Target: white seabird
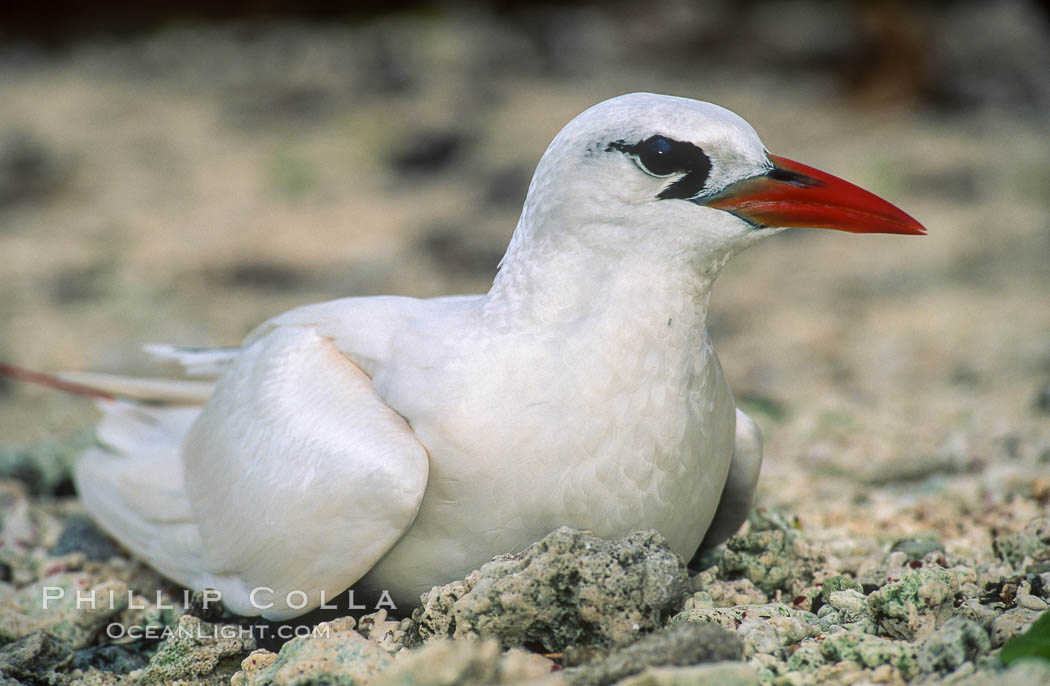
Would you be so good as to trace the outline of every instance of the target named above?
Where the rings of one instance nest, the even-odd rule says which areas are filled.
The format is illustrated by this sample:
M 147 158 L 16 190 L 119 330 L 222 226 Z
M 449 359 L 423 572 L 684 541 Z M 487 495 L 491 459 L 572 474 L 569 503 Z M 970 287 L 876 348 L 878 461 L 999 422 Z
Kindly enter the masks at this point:
M 69 378 L 120 397 L 100 402 L 105 412 L 95 446 L 76 465 L 76 485 L 88 509 L 106 530 L 163 574 L 193 589 L 217 588 L 229 610 L 284 620 L 306 612 L 349 587 L 389 591 L 398 606 L 411 607 L 428 588 L 463 576 L 497 554 L 518 550 L 563 524 L 617 538 L 637 529 L 657 529 L 683 559 L 732 535 L 748 514 L 762 458 L 757 426 L 737 408 L 704 327 L 713 280 L 731 257 L 762 238 L 794 225 L 858 232 L 925 233 L 915 220 L 888 203 L 836 177 L 768 153 L 752 127 L 729 110 L 691 99 L 632 93 L 603 102 L 578 115 L 555 137 L 536 168 L 517 228 L 488 294 L 438 298 L 376 297 L 347 298 L 295 309 L 263 323 L 236 349 L 203 350 L 156 346 L 153 352 L 180 360 L 191 374 L 213 375 L 215 381 L 159 382 L 90 375 Z M 265 609 L 252 590 L 267 589 Z

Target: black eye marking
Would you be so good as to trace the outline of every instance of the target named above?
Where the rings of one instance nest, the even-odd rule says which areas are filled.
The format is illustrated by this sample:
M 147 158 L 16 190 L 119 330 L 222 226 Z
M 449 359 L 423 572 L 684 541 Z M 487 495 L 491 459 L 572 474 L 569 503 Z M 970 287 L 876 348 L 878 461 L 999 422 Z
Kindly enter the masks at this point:
M 634 157 L 643 169 L 654 176 L 663 177 L 679 173 L 685 173 L 683 177 L 666 187 L 656 196 L 661 199 L 686 199 L 696 196 L 703 188 L 707 180 L 711 167 L 711 161 L 702 149 L 690 143 L 675 140 L 659 135 L 655 135 L 634 144 L 629 144 L 624 141 L 614 141 L 607 146 L 606 151 L 616 150 Z

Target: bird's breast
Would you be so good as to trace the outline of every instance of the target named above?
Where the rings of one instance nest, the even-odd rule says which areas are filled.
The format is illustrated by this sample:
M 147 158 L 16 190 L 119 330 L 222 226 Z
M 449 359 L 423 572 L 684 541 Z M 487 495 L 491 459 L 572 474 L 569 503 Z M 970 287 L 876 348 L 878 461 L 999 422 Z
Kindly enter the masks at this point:
M 397 378 L 377 376 L 377 389 L 406 418 L 430 455 L 430 477 L 422 505 L 413 527 L 368 577 L 368 585 L 405 590 L 410 601 L 429 587 L 464 575 L 497 554 L 518 550 L 563 524 L 617 538 L 636 530 L 654 528 L 661 532 L 681 556 L 689 558 L 698 546 L 717 505 L 731 458 L 735 416 L 732 398 L 706 334 L 691 348 L 659 345 L 640 336 L 613 343 L 586 337 L 468 340 L 444 356 L 443 366 L 421 365 L 409 374 L 405 365 L 391 366 L 401 371 Z

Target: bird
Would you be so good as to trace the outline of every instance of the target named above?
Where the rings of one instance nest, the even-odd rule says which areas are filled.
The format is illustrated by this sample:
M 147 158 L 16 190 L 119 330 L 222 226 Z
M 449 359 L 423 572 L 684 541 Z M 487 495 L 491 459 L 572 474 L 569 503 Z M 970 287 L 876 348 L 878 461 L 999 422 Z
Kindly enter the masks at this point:
M 825 228 L 857 233 L 925 234 L 924 226 L 896 206 L 833 175 L 769 152 L 746 120 L 720 106 L 683 97 L 634 92 L 597 103 L 574 118 L 557 134 L 539 160 L 508 247 L 487 293 L 421 299 L 389 296 L 349 297 L 292 309 L 259 325 L 235 349 L 149 345 L 152 354 L 183 365 L 184 379 L 164 380 L 81 373 L 61 375 L 62 383 L 94 392 L 103 413 L 95 443 L 75 465 L 75 485 L 87 510 L 107 532 L 162 574 L 190 589 L 215 589 L 229 611 L 283 621 L 316 608 L 348 588 L 385 593 L 398 605 L 411 607 L 431 587 L 461 578 L 498 554 L 519 551 L 561 525 L 611 538 L 655 528 L 684 560 L 737 532 L 751 508 L 762 459 L 762 438 L 756 423 L 737 407 L 705 326 L 712 286 L 725 263 L 748 246 L 791 227 Z

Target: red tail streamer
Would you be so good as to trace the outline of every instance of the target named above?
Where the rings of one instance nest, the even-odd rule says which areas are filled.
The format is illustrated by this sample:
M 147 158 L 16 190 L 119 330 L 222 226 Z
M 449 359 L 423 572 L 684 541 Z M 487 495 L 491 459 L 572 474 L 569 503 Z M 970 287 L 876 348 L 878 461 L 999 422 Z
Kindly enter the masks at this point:
M 105 391 L 81 384 L 65 381 L 53 375 L 37 372 L 5 363 L 0 362 L 0 375 L 77 395 L 81 395 L 98 399 L 115 400 L 115 396 Z

